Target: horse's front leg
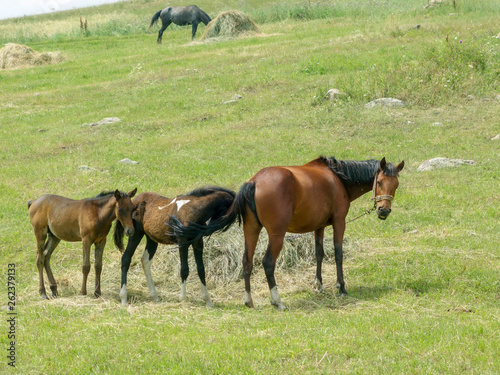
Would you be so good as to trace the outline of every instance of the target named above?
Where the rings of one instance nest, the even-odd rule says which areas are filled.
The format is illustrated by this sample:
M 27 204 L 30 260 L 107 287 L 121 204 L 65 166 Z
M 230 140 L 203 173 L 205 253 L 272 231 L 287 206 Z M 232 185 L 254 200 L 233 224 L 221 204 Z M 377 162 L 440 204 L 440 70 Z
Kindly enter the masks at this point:
M 121 301 L 122 306 L 128 306 L 127 297 L 127 275 L 131 262 L 132 257 L 144 234 L 136 229 L 136 230 L 133 236 L 129 237 L 126 249 L 122 256 L 121 263 L 121 288 L 119 294 Z
M 346 295 L 348 294 L 345 288 L 345 285 L 343 273 L 343 248 L 342 250 L 343 238 L 346 224 L 345 223 L 345 218 L 340 219 L 336 219 L 333 224 L 334 234 L 334 242 L 335 258 L 337 274 L 337 286 L 339 289 L 341 295 Z
M 103 254 L 106 242 L 106 238 L 100 242 L 95 244 L 95 290 L 94 294 L 96 298 L 101 296 L 101 277 L 103 261 Z
M 155 302 L 159 302 L 159 299 L 151 273 L 151 267 L 153 256 L 154 256 L 158 246 L 158 244 L 147 236 L 147 242 L 146 247 L 142 256 L 141 261 L 143 269 L 149 289 L 150 295 Z
M 316 288 L 318 292 L 323 292 L 325 289 L 323 285 L 322 278 L 322 262 L 324 258 L 324 249 L 323 245 L 324 235 L 324 227 L 319 229 L 314 232 L 315 238 L 315 250 L 317 266 L 316 271 L 316 276 L 315 280 Z
M 82 239 L 83 260 L 82 265 L 82 272 L 83 276 L 81 292 L 82 295 L 87 295 L 87 287 L 86 289 L 88 275 L 90 271 L 91 266 L 90 265 L 90 252 L 92 244 L 92 240 L 91 240 L 87 237 L 86 237 Z
M 192 40 L 194 40 L 197 30 L 198 24 L 198 22 L 193 22 L 192 25 Z

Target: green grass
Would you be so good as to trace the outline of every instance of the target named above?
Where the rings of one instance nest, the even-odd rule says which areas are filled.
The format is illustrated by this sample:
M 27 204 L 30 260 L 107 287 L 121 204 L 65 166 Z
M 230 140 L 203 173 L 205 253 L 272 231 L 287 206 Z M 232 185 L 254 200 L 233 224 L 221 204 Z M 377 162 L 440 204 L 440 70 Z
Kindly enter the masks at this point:
M 166 5 L 160 1 L 137 0 L 94 8 L 0 22 L 0 43 L 25 43 L 38 52 L 59 51 L 66 57 L 62 64 L 0 71 L 0 250 L 6 284 L 8 263 L 16 263 L 17 303 L 17 372 L 22 374 L 127 373 L 381 373 L 481 373 L 500 373 L 499 248 L 498 142 L 490 139 L 499 133 L 499 7 L 496 1 L 455 1 L 424 9 L 425 1 L 260 2 L 256 1 L 216 3 L 205 1 L 197 4 L 213 17 L 223 10 L 240 9 L 257 22 L 264 36 L 207 44 L 191 43 L 190 27 L 168 27 L 161 46 L 156 45 L 157 26 L 145 32 L 153 13 Z M 62 296 L 54 301 L 39 301 L 34 240 L 25 202 L 48 192 L 82 199 L 110 189 L 155 191 L 171 197 L 203 185 L 216 184 L 236 190 L 261 168 L 272 165 L 303 164 L 321 155 L 360 160 L 385 156 L 392 162 L 406 161 L 390 218 L 383 222 L 372 215 L 348 224 L 344 246 L 348 298 L 336 296 L 332 230 L 326 229 L 325 293 L 314 292 L 314 255 L 310 236 L 286 243 L 275 274 L 283 301 L 290 309 L 279 314 L 269 303 L 269 293 L 260 261 L 266 245 L 265 234 L 259 243 L 253 279 L 255 310 L 244 308 L 240 258 L 243 250 L 241 227 L 211 238 L 206 245 L 207 284 L 217 308 L 209 310 L 202 304 L 193 258 L 188 283 L 188 303 L 177 303 L 180 282 L 178 252 L 174 247 L 160 247 L 153 264 L 153 274 L 162 302 L 151 303 L 137 253 L 129 275 L 129 295 L 135 299 L 127 310 L 119 307 L 120 255 L 112 246 L 111 235 L 106 246 L 101 299 L 79 296 L 82 257 L 80 243 L 61 243 L 51 261 Z M 434 157 L 474 159 L 477 165 L 417 173 L 420 163 Z M 364 104 L 382 96 L 401 98 L 406 107 L 365 109 Z M 368 194 L 352 204 L 348 220 L 371 206 Z M 81 127 L 114 115 L 122 122 L 99 127 Z M 339 88 L 343 93 L 337 101 L 324 100 L 329 88 Z M 88 18 L 88 33 L 79 30 L 79 17 Z M 8 348 L 7 333 L 0 334 L 1 348 Z M 138 161 L 137 165 L 118 164 L 123 157 Z M 222 104 L 237 94 L 243 97 L 235 104 Z M 0 365 L 1 373 L 10 371 L 5 356 Z M 81 164 L 96 169 L 90 172 L 79 170 Z M 87 287 L 93 290 L 93 270 Z

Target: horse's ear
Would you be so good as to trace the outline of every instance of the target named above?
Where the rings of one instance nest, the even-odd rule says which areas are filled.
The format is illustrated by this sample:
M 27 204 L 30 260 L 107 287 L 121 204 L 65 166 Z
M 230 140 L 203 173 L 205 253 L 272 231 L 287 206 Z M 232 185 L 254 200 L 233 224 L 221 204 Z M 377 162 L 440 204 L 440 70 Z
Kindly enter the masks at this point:
M 404 160 L 399 164 L 398 163 L 397 169 L 399 173 L 404 167 Z
M 135 189 L 128 193 L 128 195 L 130 198 L 134 197 L 137 191 L 137 188 L 135 188 Z
M 380 162 L 380 170 L 383 171 L 387 163 L 386 164 L 386 160 L 385 157 L 383 157 Z
M 122 196 L 120 191 L 117 189 L 116 191 L 115 189 L 114 196 L 117 201 L 121 199 Z

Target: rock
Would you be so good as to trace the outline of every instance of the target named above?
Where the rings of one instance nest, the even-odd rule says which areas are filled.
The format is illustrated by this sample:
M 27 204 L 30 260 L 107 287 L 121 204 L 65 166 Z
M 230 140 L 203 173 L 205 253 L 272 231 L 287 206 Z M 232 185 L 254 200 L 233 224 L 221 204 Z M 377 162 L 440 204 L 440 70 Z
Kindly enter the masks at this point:
M 104 118 L 101 120 L 97 122 L 93 123 L 85 123 L 80 127 L 84 127 L 88 126 L 91 127 L 105 125 L 122 121 L 117 117 L 107 117 L 109 118 Z
M 500 134 L 497 134 L 497 135 L 491 138 L 491 140 L 500 140 Z
M 378 106 L 399 107 L 400 107 L 404 106 L 404 102 L 398 99 L 390 98 L 380 98 L 370 102 L 365 105 L 365 108 L 372 108 Z
M 223 102 L 223 104 L 229 104 L 236 103 L 239 101 L 237 100 L 231 100 Z
M 461 165 L 475 165 L 477 161 L 471 160 L 451 159 L 440 157 L 434 158 L 426 161 L 421 164 L 417 169 L 417 171 L 430 171 L 432 170 L 452 167 L 457 167 Z
M 128 158 L 125 158 L 119 161 L 118 162 L 118 163 L 127 164 L 137 164 L 140 162 L 134 161 Z
M 90 167 L 86 165 L 82 165 L 78 167 L 79 170 L 87 172 L 91 172 L 97 170 L 94 168 Z
M 330 100 L 334 100 L 338 98 L 342 93 L 339 89 L 330 89 L 327 93 L 328 96 Z

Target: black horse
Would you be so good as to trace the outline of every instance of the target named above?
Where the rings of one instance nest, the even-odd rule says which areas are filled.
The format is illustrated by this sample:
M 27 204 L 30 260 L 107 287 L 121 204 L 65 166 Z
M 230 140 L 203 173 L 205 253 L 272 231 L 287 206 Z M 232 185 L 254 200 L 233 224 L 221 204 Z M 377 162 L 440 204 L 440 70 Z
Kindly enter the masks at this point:
M 162 41 L 162 35 L 164 31 L 172 22 L 178 26 L 192 25 L 192 39 L 194 39 L 198 25 L 201 22 L 207 25 L 211 20 L 208 14 L 195 5 L 189 5 L 191 6 L 172 7 L 168 7 L 158 11 L 152 18 L 149 28 L 161 17 L 162 22 L 162 26 L 159 32 L 157 41 L 160 45 Z

